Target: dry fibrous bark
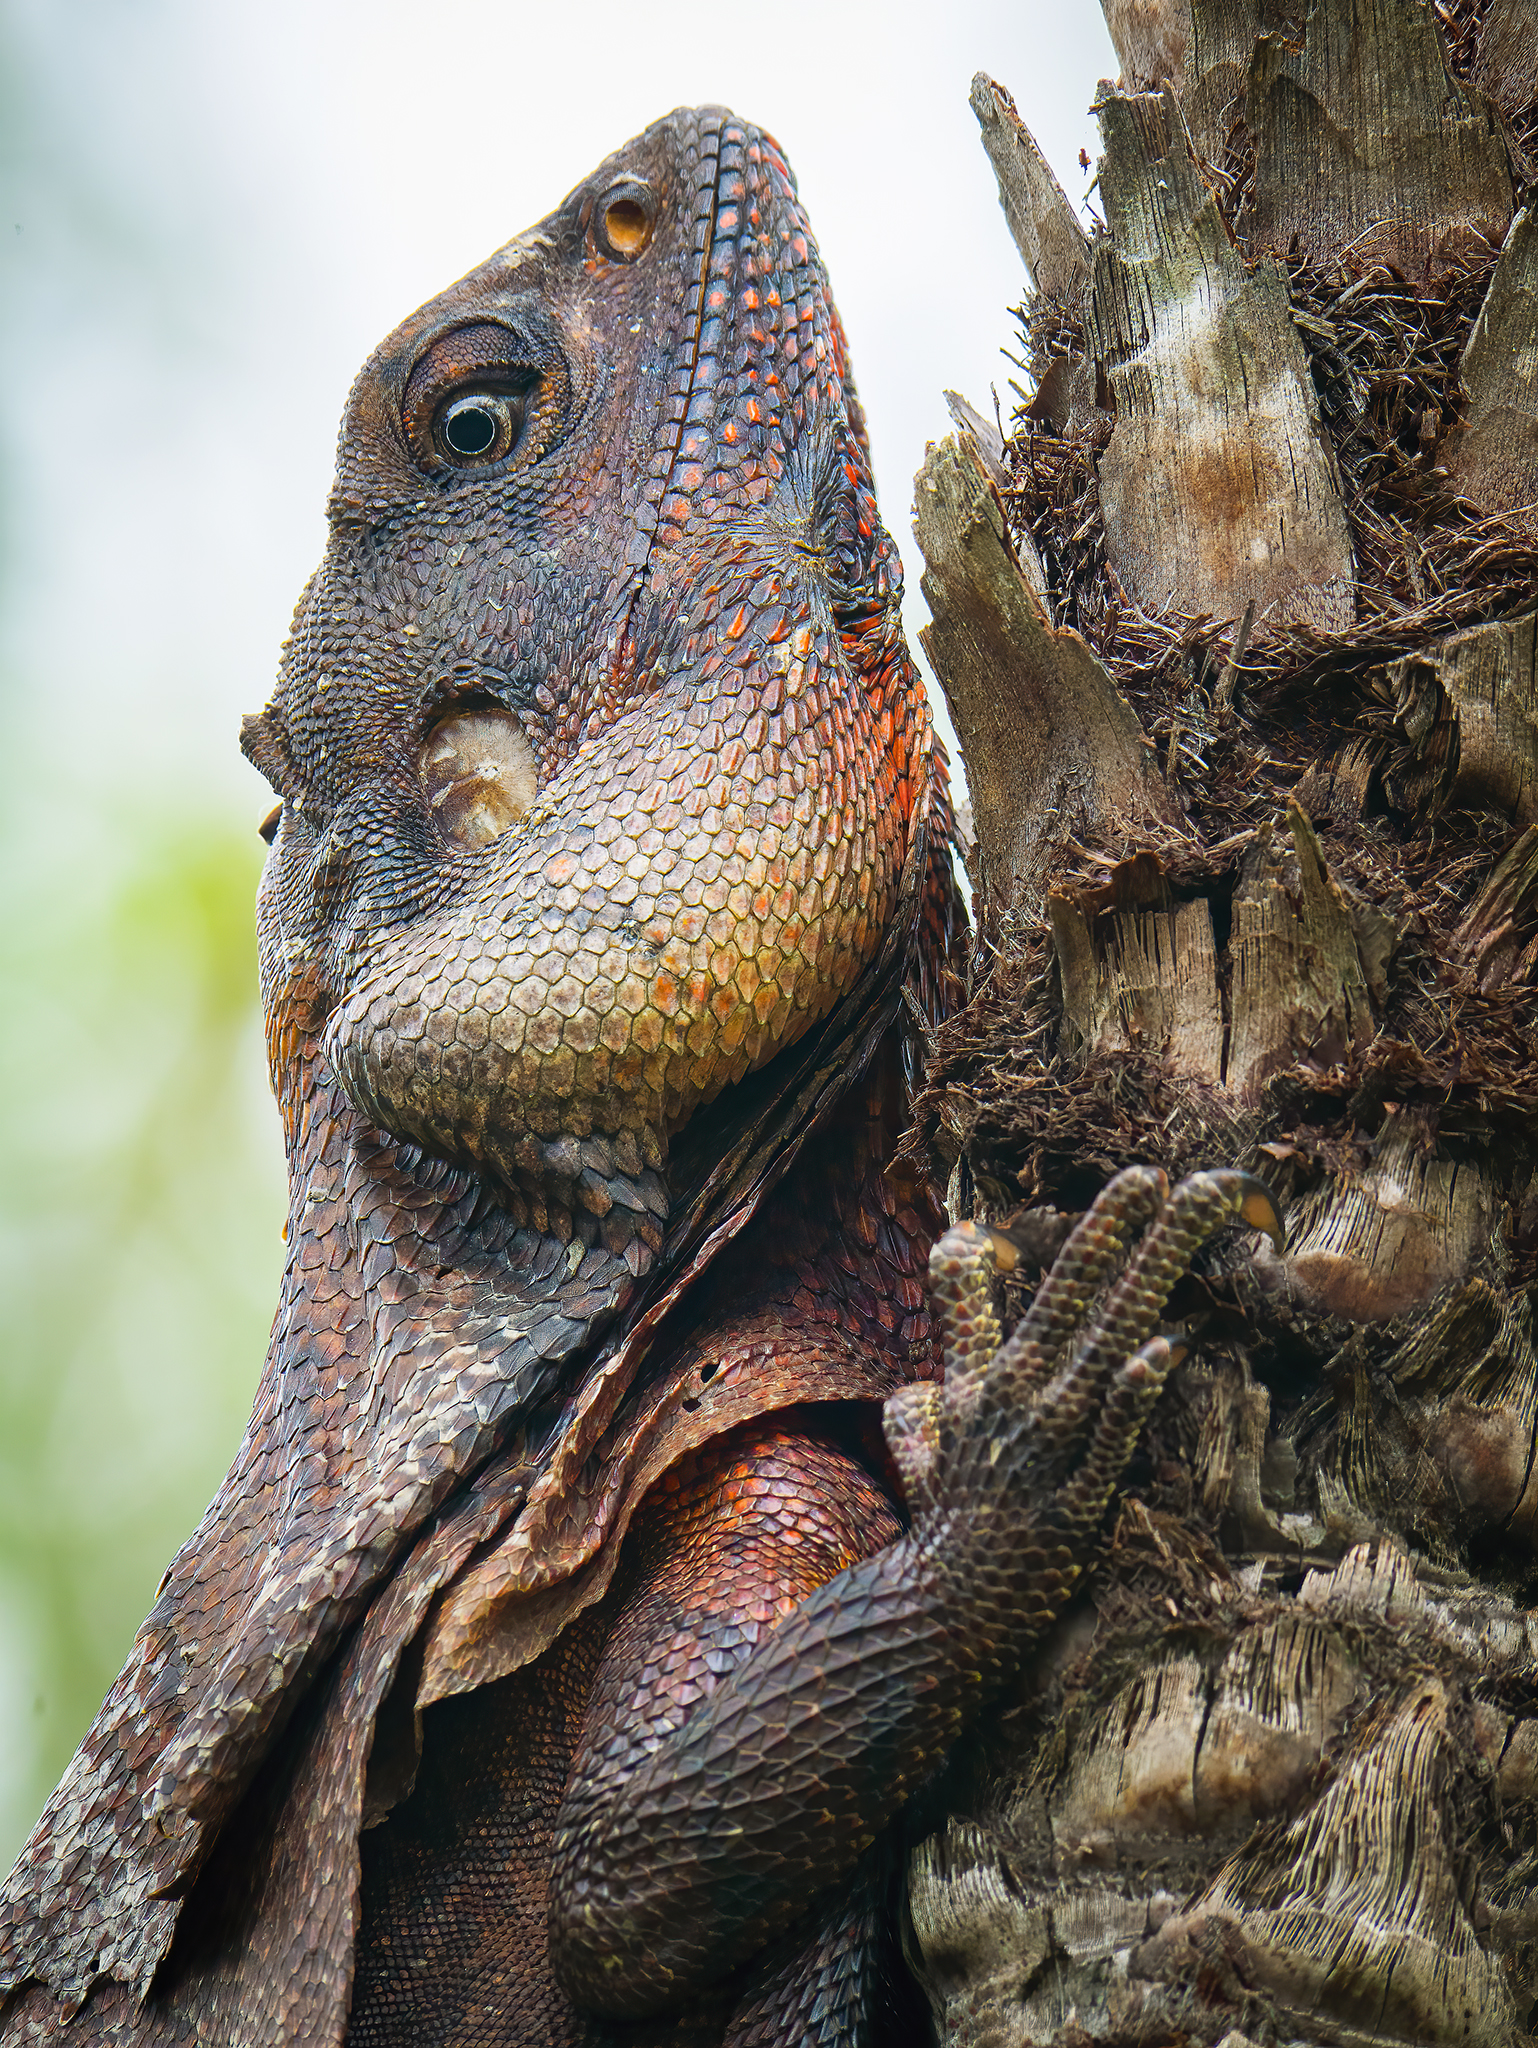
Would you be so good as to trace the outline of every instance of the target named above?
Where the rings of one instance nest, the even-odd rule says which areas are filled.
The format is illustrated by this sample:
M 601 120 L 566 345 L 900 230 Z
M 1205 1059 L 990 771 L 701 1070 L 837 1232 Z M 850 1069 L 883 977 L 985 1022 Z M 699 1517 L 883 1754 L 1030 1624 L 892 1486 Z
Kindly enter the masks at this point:
M 1461 375 L 1468 401 L 1466 419 L 1450 465 L 1461 494 L 1482 509 L 1523 508 L 1522 527 L 1538 540 L 1538 218 L 1529 206 L 1513 222 L 1462 358 Z
M 953 1202 L 1012 1227 L 1042 1261 L 1107 1172 L 1146 1159 L 1175 1173 L 1230 1160 L 1266 1177 L 1289 1207 L 1287 1246 L 1220 1252 L 1174 1300 L 1194 1349 L 1158 1412 L 1092 1588 L 991 1732 L 934 1792 L 910 1873 L 911 1948 L 946 2043 L 1519 2043 L 1538 2023 L 1538 959 L 1538 346 L 1531 194 L 1538 126 L 1538 6 L 1510 0 L 1106 0 L 1123 78 L 1100 92 L 1102 225 L 1080 254 L 1006 92 L 979 80 L 972 99 L 1034 289 L 1022 313 L 1033 384 L 999 449 L 964 409 L 917 486 L 933 663 L 951 695 L 973 791 L 978 939 L 969 1007 L 940 1032 L 910 1146 L 948 1173 Z
M 1021 122 L 1011 96 L 994 81 L 979 73 L 972 84 L 971 104 L 979 122 L 982 139 L 999 183 L 1001 204 L 1008 225 L 1037 291 L 1050 294 L 1069 293 L 1082 288 L 1092 262 L 1089 238 L 1035 140 Z
M 1108 231 L 1096 256 L 1085 346 L 1104 371 L 1114 422 L 1096 468 L 1108 572 L 1138 609 L 1239 617 L 1250 602 L 1282 620 L 1338 631 L 1350 620 L 1352 564 L 1350 537 L 1299 334 L 1289 315 L 1284 275 L 1276 263 L 1245 264 L 1190 153 L 1173 93 L 1101 96 L 1099 109 L 1106 146 L 1099 178 Z
M 1159 815 L 1167 806 L 1158 770 L 1131 708 L 1077 632 L 1052 627 L 1043 603 L 1041 570 L 1027 539 L 1012 543 L 976 439 L 969 434 L 938 449 L 920 481 L 915 527 L 930 567 L 922 579 L 933 622 L 920 635 L 931 659 L 948 680 L 949 701 L 967 757 L 978 762 L 972 789 L 979 871 L 995 878 L 1000 901 L 1039 898 L 1046 868 L 1047 843 L 1065 815 L 1095 826 L 1122 815 Z

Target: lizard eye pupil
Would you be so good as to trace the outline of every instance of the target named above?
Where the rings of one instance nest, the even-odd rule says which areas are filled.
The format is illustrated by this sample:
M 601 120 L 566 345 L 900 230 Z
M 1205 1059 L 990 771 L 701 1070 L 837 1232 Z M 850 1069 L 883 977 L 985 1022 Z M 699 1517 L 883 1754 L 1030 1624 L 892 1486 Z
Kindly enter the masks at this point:
M 440 408 L 433 423 L 433 433 L 441 455 L 458 464 L 483 464 L 500 459 L 511 451 L 522 431 L 526 399 L 520 394 L 500 392 L 474 392 L 453 397 Z
M 444 438 L 455 453 L 468 456 L 485 454 L 496 440 L 497 422 L 489 410 L 473 401 L 467 401 L 451 409 L 445 420 Z

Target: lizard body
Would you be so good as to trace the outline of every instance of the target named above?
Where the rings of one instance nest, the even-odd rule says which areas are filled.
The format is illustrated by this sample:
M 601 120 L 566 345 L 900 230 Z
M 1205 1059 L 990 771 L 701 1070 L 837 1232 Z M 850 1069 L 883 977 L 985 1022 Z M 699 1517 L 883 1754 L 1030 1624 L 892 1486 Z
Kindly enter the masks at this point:
M 902 1003 L 941 1005 L 955 913 L 944 786 L 899 620 L 900 567 L 878 517 L 842 332 L 788 167 L 770 139 L 720 109 L 677 112 L 611 158 L 554 213 L 403 324 L 363 369 L 344 418 L 326 557 L 299 604 L 274 700 L 244 742 L 283 800 L 259 901 L 265 1019 L 291 1175 L 287 1271 L 247 1436 L 0 1900 L 4 2041 L 771 2043 L 869 2038 L 890 1940 L 891 1816 L 1058 1609 L 1163 1367 L 1138 1354 L 1162 1294 L 1146 1277 L 1053 1378 L 1050 1359 L 1129 1228 L 1161 1211 L 1153 1176 L 1097 1218 L 1027 1350 L 989 1377 L 997 1337 L 972 1280 L 947 1282 L 952 1345 L 942 1394 L 924 1275 L 939 1218 L 924 1189 L 887 1171 L 904 1110 Z M 1234 1208 L 1228 1187 L 1199 1198 L 1201 1230 Z

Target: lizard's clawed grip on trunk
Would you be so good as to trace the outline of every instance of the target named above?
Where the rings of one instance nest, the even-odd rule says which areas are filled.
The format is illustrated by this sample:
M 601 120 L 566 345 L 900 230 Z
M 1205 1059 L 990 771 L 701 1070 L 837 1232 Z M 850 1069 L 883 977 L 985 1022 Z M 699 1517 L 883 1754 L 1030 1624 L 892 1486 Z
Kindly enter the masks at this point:
M 579 1750 L 557 1822 L 550 1896 L 557 1973 L 578 2005 L 629 2019 L 668 2009 L 750 1956 L 870 1850 L 894 1813 L 1062 1611 L 1176 1353 L 1154 1327 L 1172 1287 L 1206 1239 L 1231 1222 L 1281 1235 L 1280 1217 L 1264 1184 L 1231 1169 L 1193 1174 L 1172 1190 L 1157 1168 L 1132 1167 L 1109 1183 L 1068 1239 L 1018 1328 L 1001 1344 L 992 1306 L 993 1238 L 975 1224 L 953 1225 L 932 1248 L 930 1266 L 945 1348 L 945 1381 L 901 1390 L 886 1402 L 886 1428 L 906 1483 L 909 1528 L 874 1554 L 826 1579 L 678 1725 L 657 1724 L 653 1743 L 586 1742 Z M 625 1676 L 608 1680 L 626 1700 L 645 1700 L 667 1655 L 662 1641 L 631 1642 Z

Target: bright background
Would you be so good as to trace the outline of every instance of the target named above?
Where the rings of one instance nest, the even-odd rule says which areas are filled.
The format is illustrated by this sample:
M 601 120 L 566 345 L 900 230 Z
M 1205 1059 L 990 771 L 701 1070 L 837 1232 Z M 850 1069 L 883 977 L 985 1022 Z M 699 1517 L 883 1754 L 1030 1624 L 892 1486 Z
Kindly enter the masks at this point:
M 168 1558 L 193 1526 L 236 1446 L 260 1366 L 281 1263 L 282 1157 L 259 1044 L 251 906 L 269 793 L 235 748 L 239 715 L 265 703 L 291 605 L 319 555 L 336 420 L 355 368 L 400 317 L 542 214 L 619 143 L 675 103 L 722 100 L 772 129 L 789 154 L 836 286 L 871 424 L 884 513 L 909 558 L 911 625 L 922 621 L 907 513 L 925 442 L 947 431 L 943 386 L 1009 413 L 1013 306 L 1024 285 L 966 97 L 975 68 L 1008 84 L 1071 195 L 1083 193 L 1094 82 L 1117 68 L 1093 0 L 777 1 L 773 7 L 592 1 L 580 8 L 389 0 L 0 0 L 0 1333 L 0 1872 L 6 1868 L 121 1661 Z

